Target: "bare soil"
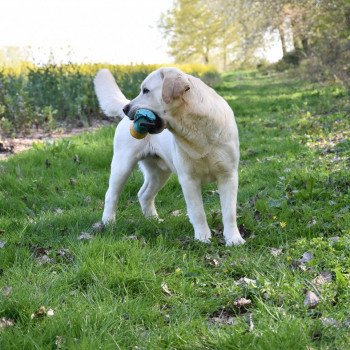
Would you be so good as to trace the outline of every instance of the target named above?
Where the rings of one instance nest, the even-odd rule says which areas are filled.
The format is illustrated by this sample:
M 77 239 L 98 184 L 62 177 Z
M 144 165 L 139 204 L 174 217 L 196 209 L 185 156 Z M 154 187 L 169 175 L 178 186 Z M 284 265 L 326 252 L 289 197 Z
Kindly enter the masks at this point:
M 76 135 L 81 133 L 95 130 L 103 126 L 107 125 L 111 125 L 114 121 L 106 120 L 97 120 L 92 123 L 92 125 L 87 127 L 83 127 L 61 128 L 51 132 L 46 132 L 41 129 L 32 129 L 29 135 L 18 135 L 12 138 L 0 137 L 0 161 L 6 159 L 10 156 L 27 150 L 31 148 L 34 143 L 38 142 L 42 142 L 55 140 L 70 136 Z

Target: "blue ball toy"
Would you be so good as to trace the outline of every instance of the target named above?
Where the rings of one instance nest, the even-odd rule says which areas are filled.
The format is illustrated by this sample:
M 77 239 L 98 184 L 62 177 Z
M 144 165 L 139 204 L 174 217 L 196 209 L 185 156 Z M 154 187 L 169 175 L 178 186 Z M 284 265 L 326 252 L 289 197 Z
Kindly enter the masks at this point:
M 149 131 L 149 129 L 155 126 L 156 124 L 156 118 L 155 114 L 151 111 L 147 109 L 142 108 L 137 110 L 133 118 L 134 120 L 132 124 L 130 126 L 130 132 L 133 137 L 139 139 L 141 139 L 145 137 Z

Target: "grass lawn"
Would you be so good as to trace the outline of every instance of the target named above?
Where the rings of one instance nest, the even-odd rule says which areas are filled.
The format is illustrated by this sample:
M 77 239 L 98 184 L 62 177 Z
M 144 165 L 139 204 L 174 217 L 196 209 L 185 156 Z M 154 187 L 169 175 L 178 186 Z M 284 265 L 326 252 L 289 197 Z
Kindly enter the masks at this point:
M 280 76 L 266 76 L 252 72 L 226 74 L 218 91 L 234 109 L 240 133 L 241 153 L 238 222 L 247 242 L 244 246 L 228 248 L 224 246 L 220 235 L 222 228 L 218 196 L 213 185 L 204 187 L 203 193 L 209 224 L 216 232 L 210 246 L 193 241 L 193 231 L 185 212 L 184 200 L 177 179 L 173 176 L 157 198 L 157 209 L 164 222 L 143 219 L 136 195 L 142 183 L 142 177 L 139 170 L 134 171 L 123 192 L 118 210 L 116 223 L 101 233 L 94 233 L 90 227 L 101 218 L 112 153 L 113 127 L 107 127 L 94 132 L 48 144 L 37 144 L 34 149 L 14 156 L 0 164 L 0 349 L 285 349 L 350 349 L 350 321 L 350 106 L 348 94 L 340 86 L 314 84 Z M 78 239 L 82 232 L 91 233 L 91 239 Z M 309 291 L 314 299 L 304 304 Z

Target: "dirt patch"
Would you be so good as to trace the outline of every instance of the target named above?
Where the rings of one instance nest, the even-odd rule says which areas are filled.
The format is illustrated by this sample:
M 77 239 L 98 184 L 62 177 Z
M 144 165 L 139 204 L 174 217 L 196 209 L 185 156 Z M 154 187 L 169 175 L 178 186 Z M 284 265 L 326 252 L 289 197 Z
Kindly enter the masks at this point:
M 32 147 L 33 143 L 50 141 L 66 137 L 80 134 L 84 132 L 93 131 L 103 126 L 110 125 L 116 122 L 112 120 L 98 120 L 93 122 L 91 126 L 85 127 L 80 127 L 64 128 L 48 133 L 43 130 L 39 129 L 33 129 L 29 135 L 23 136 L 19 135 L 13 138 L 0 138 L 0 161 L 6 159 L 10 156 L 27 150 Z

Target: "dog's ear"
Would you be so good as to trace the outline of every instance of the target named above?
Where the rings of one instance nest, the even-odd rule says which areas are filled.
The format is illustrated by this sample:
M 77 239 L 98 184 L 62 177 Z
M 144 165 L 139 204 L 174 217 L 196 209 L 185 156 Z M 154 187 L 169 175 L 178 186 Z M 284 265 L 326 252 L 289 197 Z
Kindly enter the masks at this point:
M 188 79 L 184 73 L 176 71 L 164 71 L 160 73 L 163 79 L 162 92 L 162 96 L 164 103 L 168 104 L 175 99 L 181 97 L 184 93 L 190 89 L 190 85 Z

